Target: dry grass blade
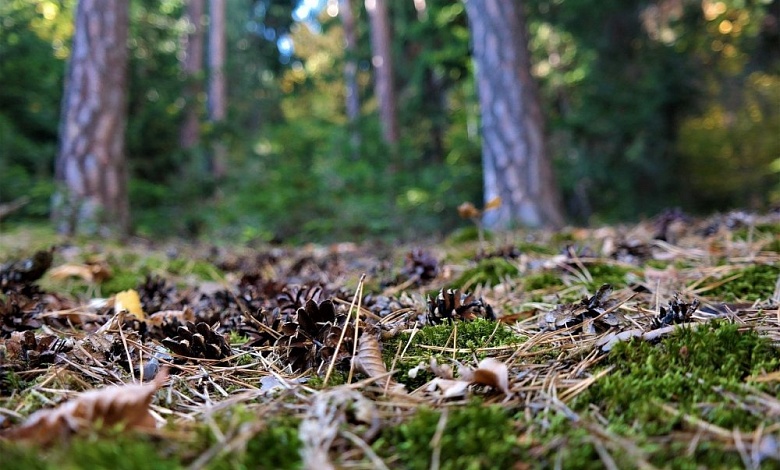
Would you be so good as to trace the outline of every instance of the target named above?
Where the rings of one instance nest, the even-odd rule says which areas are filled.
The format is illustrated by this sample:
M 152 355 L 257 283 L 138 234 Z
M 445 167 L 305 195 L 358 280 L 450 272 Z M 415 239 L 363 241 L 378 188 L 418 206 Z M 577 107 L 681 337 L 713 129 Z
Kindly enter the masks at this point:
M 345 321 L 345 326 L 349 323 L 352 313 L 355 309 L 356 305 L 360 305 L 359 299 L 363 290 L 363 286 L 365 278 L 365 274 L 363 274 L 359 281 Z M 324 380 L 324 386 L 327 386 L 331 375 L 336 363 L 337 355 L 334 353 L 332 360 L 328 366 Z M 347 328 L 343 328 L 335 349 L 337 352 L 341 347 L 342 346 Z M 357 322 L 359 315 L 359 311 L 355 311 L 355 330 L 357 333 Z
M 156 422 L 149 409 L 154 394 L 169 376 L 165 368 L 151 383 L 114 386 L 84 392 L 73 399 L 53 409 L 41 410 L 30 416 L 25 423 L 4 433 L 4 437 L 13 440 L 28 441 L 44 445 L 99 423 L 107 427 L 123 422 L 128 429 L 150 430 L 155 428 Z

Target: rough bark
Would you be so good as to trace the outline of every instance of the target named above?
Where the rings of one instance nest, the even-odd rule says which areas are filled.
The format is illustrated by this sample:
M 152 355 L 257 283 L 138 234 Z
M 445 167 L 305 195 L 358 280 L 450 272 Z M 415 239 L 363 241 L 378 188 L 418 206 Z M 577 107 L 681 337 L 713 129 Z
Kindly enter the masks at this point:
M 209 111 L 209 119 L 213 125 L 218 125 L 226 118 L 227 102 L 227 89 L 224 71 L 226 52 L 225 9 L 225 0 L 210 0 L 209 58 L 209 87 L 208 91 Z M 226 161 L 227 151 L 225 145 L 217 139 L 212 146 L 211 167 L 213 177 L 222 178 L 226 172 Z
M 344 69 L 345 89 L 345 98 L 346 112 L 350 134 L 350 145 L 353 158 L 357 158 L 360 141 L 360 136 L 357 128 L 360 111 L 359 90 L 357 80 L 357 62 L 356 58 L 357 44 L 357 39 L 355 17 L 350 0 L 339 0 L 339 14 L 341 18 L 344 35 L 345 61 Z
M 556 227 L 563 224 L 560 200 L 545 142 L 544 123 L 537 87 L 531 75 L 526 26 L 522 3 L 515 0 L 466 0 L 466 10 L 470 25 L 482 122 L 484 193 L 486 203 L 499 195 L 503 202 L 500 208 L 485 212 L 484 222 L 487 227 L 504 228 L 517 224 L 534 227 Z
M 188 82 L 184 92 L 184 96 L 186 103 L 180 137 L 181 146 L 186 149 L 192 148 L 198 143 L 200 135 L 199 108 L 198 96 L 202 90 L 201 78 L 203 74 L 203 55 L 204 49 L 203 18 L 205 7 L 205 0 L 188 0 L 185 13 L 188 24 L 188 30 L 185 39 L 185 55 L 182 66 Z
M 383 136 L 386 142 L 392 145 L 397 144 L 399 135 L 393 73 L 391 42 L 391 34 L 387 8 L 385 0 L 365 0 L 365 6 L 370 18 L 370 31 L 372 51 L 372 64 L 375 70 L 375 93 L 378 98 L 380 118 L 382 126 Z
M 67 72 L 60 127 L 59 148 L 54 175 L 60 187 L 54 197 L 52 216 L 59 232 L 96 234 L 127 233 L 130 221 L 127 188 L 127 169 L 124 151 L 127 108 L 127 67 L 128 3 L 123 0 L 80 0 L 77 5 L 72 51 Z

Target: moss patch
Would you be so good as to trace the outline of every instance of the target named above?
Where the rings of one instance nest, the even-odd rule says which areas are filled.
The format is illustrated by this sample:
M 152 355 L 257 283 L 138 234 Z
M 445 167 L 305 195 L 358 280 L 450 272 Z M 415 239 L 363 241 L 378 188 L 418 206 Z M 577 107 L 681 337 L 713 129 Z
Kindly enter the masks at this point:
M 736 325 L 720 322 L 712 322 L 694 329 L 683 328 L 657 345 L 641 341 L 633 341 L 617 345 L 609 357 L 609 363 L 616 367 L 609 375 L 601 379 L 575 401 L 575 407 L 586 414 L 594 404 L 608 421 L 610 430 L 651 445 L 653 436 L 668 435 L 683 425 L 681 418 L 661 410 L 661 403 L 670 404 L 679 411 L 727 429 L 738 428 L 749 432 L 762 423 L 769 425 L 767 416 L 759 416 L 728 402 L 721 393 L 729 393 L 744 397 L 742 385 L 750 375 L 777 369 L 780 365 L 780 352 L 766 339 L 751 331 L 740 331 Z M 758 389 L 775 396 L 780 392 L 780 384 L 756 384 Z M 657 464 L 663 463 L 664 450 L 656 448 Z M 723 461 L 717 456 L 713 464 Z
M 427 364 L 431 357 L 436 357 L 440 364 L 449 363 L 453 356 L 451 352 L 438 351 L 424 346 L 465 349 L 469 351 L 455 354 L 455 359 L 462 361 L 468 361 L 475 355 L 479 358 L 485 357 L 486 353 L 480 353 L 478 349 L 520 343 L 524 340 L 503 324 L 482 319 L 469 322 L 445 323 L 438 325 L 425 326 L 418 331 L 409 343 L 411 333 L 404 333 L 384 344 L 383 355 L 388 368 L 392 363 L 399 344 L 402 350 L 408 346 L 404 357 L 395 364 L 395 378 L 400 382 L 406 384 L 408 389 L 414 389 L 426 383 L 434 377 L 429 373 L 421 373 L 414 378 L 408 377 L 408 371 L 416 366 L 421 362 Z M 457 326 L 457 338 L 453 333 Z
M 770 298 L 774 291 L 777 280 L 780 275 L 780 267 L 772 265 L 756 265 L 746 268 L 740 272 L 741 276 L 733 280 L 723 284 L 705 293 L 708 297 L 712 297 L 727 301 L 751 301 L 762 300 Z
M 480 260 L 476 266 L 468 269 L 453 283 L 453 287 L 458 288 L 466 287 L 471 288 L 478 285 L 493 286 L 503 282 L 505 279 L 515 277 L 519 274 L 519 268 L 513 263 L 506 259 L 497 257 Z
M 441 469 L 511 468 L 521 457 L 521 450 L 517 443 L 516 434 L 511 417 L 503 408 L 496 406 L 487 406 L 478 401 L 473 401 L 468 406 L 450 409 L 446 417 L 446 424 L 439 441 Z M 429 469 L 434 448 L 431 444 L 441 417 L 441 412 L 422 407 L 408 420 L 396 426 L 385 429 L 373 446 L 379 455 L 397 462 L 390 467 L 413 469 Z
M 547 270 L 542 272 L 530 275 L 523 278 L 523 286 L 526 291 L 531 291 L 545 289 L 553 287 L 560 287 L 564 285 L 563 281 L 558 273 Z
M 611 264 L 590 264 L 587 268 L 592 278 L 592 282 L 588 283 L 588 290 L 594 291 L 604 284 L 610 284 L 616 289 L 622 288 L 628 285 L 627 275 L 634 270 L 627 267 Z
M 106 437 L 99 437 L 95 434 L 74 439 L 68 443 L 60 444 L 52 448 L 45 449 L 0 441 L 0 452 L 3 456 L 3 469 L 80 469 L 84 468 L 126 470 L 142 468 L 156 470 L 162 470 L 183 468 L 181 462 L 164 452 L 165 444 L 146 436 L 133 433 L 121 433 L 117 431 Z

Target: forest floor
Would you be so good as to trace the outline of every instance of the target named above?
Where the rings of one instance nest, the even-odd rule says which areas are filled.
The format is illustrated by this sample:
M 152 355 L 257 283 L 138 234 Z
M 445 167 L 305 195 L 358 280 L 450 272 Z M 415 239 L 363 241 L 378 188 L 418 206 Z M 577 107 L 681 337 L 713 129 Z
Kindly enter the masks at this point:
M 46 229 L 23 227 L 0 231 L 0 468 L 409 468 L 413 469 L 542 468 L 779 468 L 780 459 L 780 214 L 733 213 L 693 220 L 676 211 L 636 225 L 556 231 L 519 231 L 477 237 L 477 230 L 465 229 L 444 240 L 399 247 L 379 243 L 289 247 L 241 247 L 135 240 L 122 245 L 96 240 L 58 238 Z

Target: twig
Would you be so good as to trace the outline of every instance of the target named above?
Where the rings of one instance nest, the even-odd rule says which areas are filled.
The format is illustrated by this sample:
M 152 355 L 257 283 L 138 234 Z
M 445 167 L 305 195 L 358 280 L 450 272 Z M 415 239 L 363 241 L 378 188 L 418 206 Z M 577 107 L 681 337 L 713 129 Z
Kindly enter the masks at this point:
M 444 408 L 439 418 L 435 432 L 430 442 L 430 447 L 432 448 L 432 452 L 430 470 L 439 470 L 440 466 L 441 452 L 441 439 L 445 430 L 448 418 L 448 409 Z

